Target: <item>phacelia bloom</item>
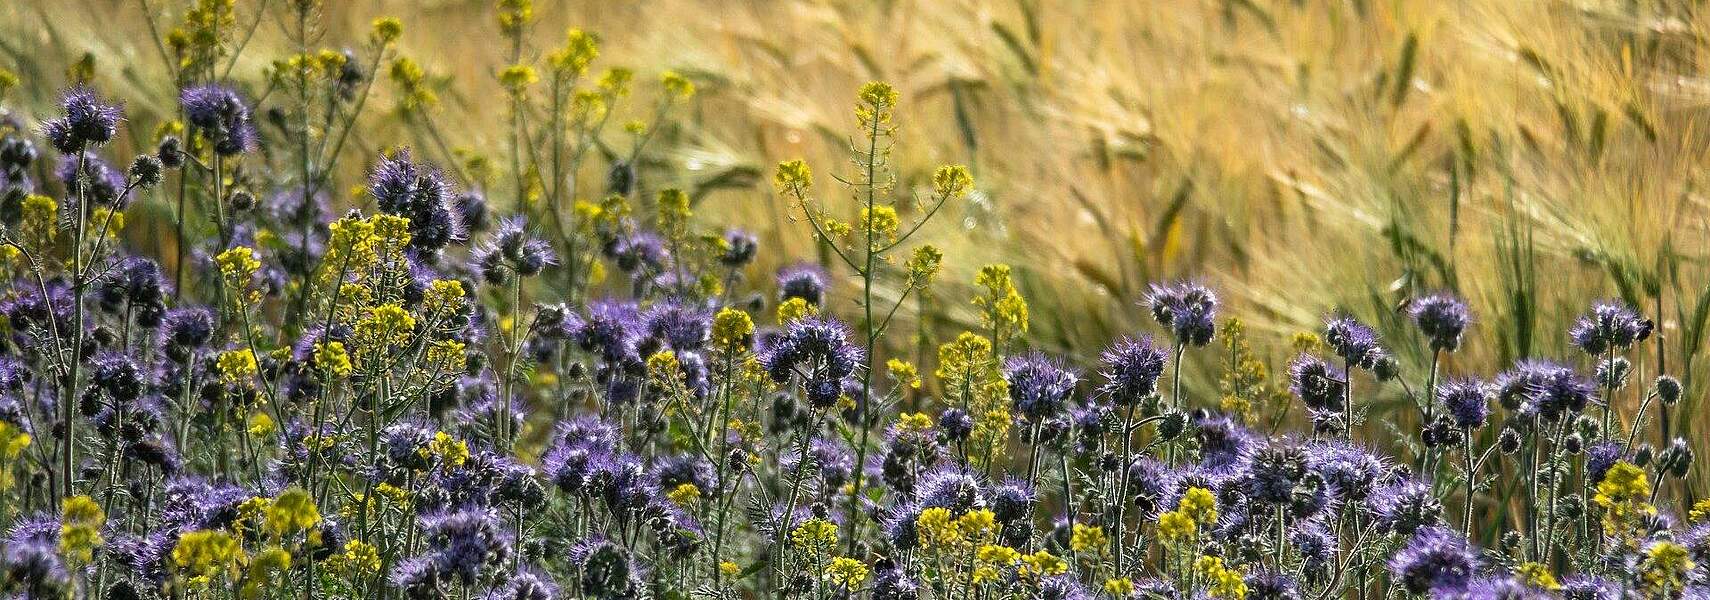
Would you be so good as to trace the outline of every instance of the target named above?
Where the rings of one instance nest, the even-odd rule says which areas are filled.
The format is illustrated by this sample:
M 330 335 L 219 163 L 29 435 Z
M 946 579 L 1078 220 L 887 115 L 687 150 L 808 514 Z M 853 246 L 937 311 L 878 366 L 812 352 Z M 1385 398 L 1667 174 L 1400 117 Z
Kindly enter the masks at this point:
M 705 308 L 675 301 L 665 301 L 652 306 L 642 316 L 643 326 L 652 340 L 679 353 L 699 350 L 711 336 L 711 312 Z M 649 355 L 653 352 L 642 352 Z
M 1301 449 L 1287 446 L 1277 446 L 1258 451 L 1253 459 L 1245 488 L 1247 496 L 1253 500 L 1273 505 L 1287 504 L 1293 499 L 1296 485 L 1307 474 L 1307 456 Z
M 800 263 L 783 268 L 779 272 L 777 278 L 780 302 L 799 297 L 811 305 L 822 305 L 827 288 L 827 275 L 819 266 L 807 263 Z
M 1218 303 L 1217 295 L 1208 288 L 1192 282 L 1178 282 L 1165 285 L 1153 284 L 1145 300 L 1155 320 L 1169 330 L 1178 343 L 1193 346 L 1202 346 L 1209 343 L 1215 332 L 1215 320 Z
M 1611 301 L 1598 303 L 1593 306 L 1591 312 L 1581 317 L 1570 330 L 1570 338 L 1573 344 L 1589 355 L 1601 357 L 1609 350 L 1624 350 L 1646 339 L 1652 331 L 1653 323 L 1625 304 Z
M 486 596 L 486 600 L 556 600 L 558 593 L 558 589 L 549 576 L 526 569 L 512 576 L 503 584 Z
M 1301 600 L 1302 596 L 1297 582 L 1290 576 L 1269 570 L 1256 570 L 1246 576 L 1247 593 L 1245 597 L 1250 600 Z
M 188 88 L 181 93 L 180 100 L 187 122 L 200 130 L 203 135 L 212 142 L 215 152 L 228 156 L 244 153 L 254 146 L 256 134 L 247 102 L 238 92 L 224 85 L 210 83 Z
M 1431 347 L 1435 350 L 1451 352 L 1458 348 L 1463 334 L 1470 321 L 1469 309 L 1465 303 L 1454 297 L 1446 295 L 1433 295 L 1415 300 L 1409 308 L 1409 315 L 1420 330 L 1430 341 Z
M 439 571 L 455 576 L 466 583 L 474 581 L 484 567 L 490 564 L 496 564 L 508 556 L 509 540 L 496 516 L 487 510 L 466 509 L 450 513 L 424 517 L 421 524 L 430 548 L 434 549 L 434 559 Z
M 758 252 L 758 241 L 755 236 L 741 229 L 731 229 L 726 232 L 724 238 L 724 249 L 718 258 L 721 264 L 733 268 L 738 268 L 746 265 L 752 261 Z
M 118 106 L 104 103 L 88 88 L 79 86 L 68 91 L 62 96 L 61 105 L 64 116 L 43 122 L 41 131 L 62 154 L 73 154 L 90 147 L 105 144 L 116 136 L 118 123 L 122 118 L 122 111 Z
M 656 233 L 644 230 L 639 230 L 617 239 L 610 252 L 616 265 L 625 273 L 658 273 L 663 271 L 671 257 L 665 248 L 665 240 Z
M 1199 443 L 1201 465 L 1215 471 L 1230 471 L 1246 464 L 1259 449 L 1260 443 L 1251 432 L 1225 415 L 1217 414 L 1206 414 L 1194 420 L 1194 431 Z
M 1345 402 L 1347 383 L 1335 369 L 1317 357 L 1307 354 L 1301 354 L 1289 365 L 1290 390 L 1309 408 L 1316 411 L 1341 412 L 1346 409 Z
M 1078 375 L 1058 362 L 1036 353 L 1011 358 L 1004 364 L 1004 377 L 1007 381 L 1010 400 L 1018 413 L 1037 422 L 1062 412 L 1073 393 L 1078 382 Z
M 414 162 L 408 150 L 401 150 L 391 157 L 382 156 L 379 163 L 370 175 L 368 190 L 382 212 L 409 218 L 411 234 L 410 247 L 431 253 L 455 242 L 462 241 L 466 235 L 462 214 L 453 207 L 453 191 L 443 174 L 429 164 Z
M 1365 449 L 1339 441 L 1310 443 L 1306 448 L 1308 468 L 1322 478 L 1340 498 L 1351 501 L 1364 500 L 1389 470 L 1383 458 Z
M 829 318 L 807 317 L 792 322 L 786 330 L 766 344 L 760 353 L 761 364 L 776 383 L 788 383 L 794 375 L 800 374 L 810 403 L 815 407 L 824 408 L 831 406 L 841 393 L 843 379 L 851 375 L 864 356 L 862 350 L 849 341 L 849 333 L 842 323 Z
M 937 420 L 937 426 L 939 431 L 952 441 L 959 441 L 966 440 L 974 428 L 974 418 L 964 410 L 952 407 L 941 412 Z
M 1429 484 L 1413 479 L 1404 479 L 1375 490 L 1367 499 L 1367 508 L 1373 513 L 1374 523 L 1382 529 L 1407 535 L 1423 527 L 1436 524 L 1440 520 L 1442 509 Z
M 1154 345 L 1148 336 L 1137 339 L 1126 338 L 1113 345 L 1100 356 L 1104 368 L 1102 374 L 1107 381 L 1099 390 L 1109 396 L 1114 403 L 1121 406 L 1131 406 L 1156 392 L 1157 384 L 1163 373 L 1167 358 L 1164 350 Z
M 1349 364 L 1360 368 L 1371 369 L 1388 354 L 1380 345 L 1377 333 L 1367 326 L 1350 317 L 1331 318 L 1325 325 L 1324 341 L 1336 354 Z
M 126 185 L 125 175 L 103 159 L 93 153 L 86 152 L 79 155 L 62 156 L 57 164 L 55 173 L 71 197 L 80 197 L 89 205 L 123 208 L 129 203 L 131 195 Z M 76 202 L 61 203 L 61 210 L 76 211 Z M 90 227 L 99 228 L 101 223 L 91 223 Z M 81 166 L 81 178 L 78 172 Z
M 1459 379 L 1446 382 L 1437 389 L 1437 400 L 1445 407 L 1457 426 L 1468 429 L 1480 427 L 1487 421 L 1489 414 L 1489 401 L 1490 397 L 1485 383 L 1472 379 Z
M 1621 443 L 1611 440 L 1604 440 L 1590 445 L 1585 451 L 1586 457 L 1585 465 L 1587 481 L 1594 482 L 1601 482 L 1603 478 L 1614 465 L 1625 457 L 1625 452 Z
M 192 306 L 171 309 L 167 311 L 163 319 L 162 333 L 167 343 L 183 348 L 197 348 L 206 344 L 211 340 L 214 326 L 213 316 L 209 310 L 203 307 Z
M 1462 588 L 1476 573 L 1480 564 L 1476 549 L 1458 534 L 1444 527 L 1433 526 L 1420 529 L 1388 562 L 1389 572 L 1409 591 L 1418 595 L 1437 590 L 1454 591 Z
M 1576 574 L 1563 578 L 1561 596 L 1567 600 L 1621 600 L 1626 597 L 1622 586 L 1616 582 L 1594 575 Z
M 1546 420 L 1553 421 L 1568 413 L 1578 413 L 1597 400 L 1595 384 L 1570 368 L 1546 361 L 1523 361 L 1513 369 L 1498 375 L 1495 384 L 1497 399 L 1506 408 L 1540 416 Z
M 471 254 L 472 264 L 489 283 L 503 284 L 509 281 L 512 274 L 524 277 L 536 276 L 548 266 L 557 264 L 557 259 L 550 245 L 543 240 L 524 234 L 525 222 L 519 215 L 502 219 L 496 232 Z

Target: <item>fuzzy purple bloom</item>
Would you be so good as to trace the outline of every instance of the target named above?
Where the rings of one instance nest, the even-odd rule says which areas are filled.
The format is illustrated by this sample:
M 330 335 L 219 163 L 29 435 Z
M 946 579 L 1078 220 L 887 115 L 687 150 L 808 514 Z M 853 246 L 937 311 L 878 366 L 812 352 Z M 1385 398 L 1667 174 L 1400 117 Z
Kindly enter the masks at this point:
M 41 131 L 61 154 L 74 154 L 89 147 L 105 144 L 116 136 L 118 123 L 123 117 L 121 107 L 103 102 L 90 88 L 79 86 L 65 92 L 60 100 L 63 116 L 42 123 Z
M 1458 348 L 1465 330 L 1471 321 L 1469 310 L 1466 304 L 1457 298 L 1447 295 L 1433 295 L 1417 299 L 1409 307 L 1409 315 L 1421 332 L 1428 338 L 1433 349 L 1448 352 L 1452 352 Z
M 1178 282 L 1170 284 L 1152 284 L 1144 302 L 1150 309 L 1155 320 L 1169 330 L 1178 343 L 1191 346 L 1202 346 L 1209 343 L 1215 332 L 1215 321 L 1218 299 L 1215 293 L 1204 286 L 1191 282 Z
M 1480 564 L 1476 549 L 1457 533 L 1446 528 L 1433 526 L 1420 529 L 1412 537 L 1388 562 L 1389 571 L 1410 593 L 1421 594 L 1438 590 L 1457 591 L 1462 589 L 1476 573 Z
M 187 122 L 192 126 L 200 129 L 203 135 L 212 142 L 216 153 L 228 156 L 244 153 L 252 149 L 255 144 L 256 132 L 247 102 L 236 90 L 223 85 L 210 83 L 187 88 L 180 94 L 180 101 Z
M 1101 360 L 1104 368 L 1102 374 L 1107 381 L 1099 390 L 1109 396 L 1114 403 L 1121 406 L 1132 406 L 1156 392 L 1158 381 L 1162 377 L 1167 358 L 1165 350 L 1154 345 L 1150 336 L 1137 339 L 1125 338 L 1119 341 L 1102 353 Z

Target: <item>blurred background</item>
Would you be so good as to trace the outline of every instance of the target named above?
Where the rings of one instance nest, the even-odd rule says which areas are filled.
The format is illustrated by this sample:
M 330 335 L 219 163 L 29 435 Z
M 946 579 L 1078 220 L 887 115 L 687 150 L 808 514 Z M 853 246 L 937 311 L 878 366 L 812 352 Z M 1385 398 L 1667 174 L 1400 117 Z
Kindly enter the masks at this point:
M 926 189 L 934 166 L 968 164 L 979 189 L 926 227 L 923 239 L 945 248 L 948 269 L 925 316 L 935 341 L 978 319 L 969 302 L 973 273 L 986 263 L 1011 263 L 1033 314 L 1027 345 L 1089 363 L 1116 336 L 1156 331 L 1139 301 L 1148 282 L 1193 277 L 1216 287 L 1275 379 L 1291 356 L 1290 336 L 1319 328 L 1325 315 L 1346 311 L 1379 328 L 1417 382 L 1430 358 L 1396 309 L 1409 297 L 1451 290 L 1469 300 L 1478 318 L 1468 342 L 1445 365 L 1445 372 L 1487 378 L 1523 357 L 1551 357 L 1587 366 L 1568 346 L 1565 330 L 1596 298 L 1622 298 L 1658 321 L 1660 336 L 1632 355 L 1640 382 L 1665 369 L 1688 382 L 1680 433 L 1701 432 L 1705 326 L 1710 310 L 1703 158 L 1710 145 L 1709 15 L 1688 0 L 1388 2 L 1357 0 L 994 0 L 782 1 L 537 1 L 521 55 L 537 62 L 575 26 L 597 35 L 602 47 L 593 67 L 628 66 L 642 83 L 671 68 L 693 79 L 700 91 L 654 150 L 648 177 L 693 191 L 700 219 L 744 225 L 762 238 L 762 262 L 749 275 L 766 283 L 778 264 L 820 256 L 810 230 L 770 188 L 772 165 L 803 157 L 823 176 L 848 171 L 855 89 L 868 80 L 889 80 L 901 93 L 895 161 L 901 189 Z M 77 69 L 92 70 L 104 93 L 126 100 L 133 140 L 143 140 L 175 107 L 176 93 L 159 40 L 186 8 L 177 0 L 14 0 L 0 5 L 0 63 L 24 80 L 9 102 L 29 120 L 42 113 Z M 418 61 L 441 101 L 431 114 L 453 154 L 505 156 L 509 126 L 497 74 L 512 58 L 490 0 L 328 0 L 315 27 L 315 47 L 361 47 L 374 17 L 397 16 L 406 26 L 397 54 Z M 294 50 L 284 0 L 239 0 L 235 19 L 241 47 L 228 72 L 267 108 L 265 69 Z M 381 149 L 437 143 L 399 117 L 397 92 L 383 79 L 338 177 L 338 190 L 355 186 Z M 1227 361 L 1213 347 L 1190 354 L 1189 388 L 1212 403 Z M 1399 389 L 1361 384 L 1375 410 L 1370 428 L 1406 406 Z M 128 232 L 137 245 L 174 243 L 144 215 Z M 597 200 L 605 176 L 593 165 L 577 195 Z M 833 292 L 834 309 L 854 312 L 852 284 Z M 847 211 L 847 197 L 823 185 L 825 199 Z M 645 118 L 647 101 L 622 109 Z M 1616 402 L 1636 408 L 1637 390 Z

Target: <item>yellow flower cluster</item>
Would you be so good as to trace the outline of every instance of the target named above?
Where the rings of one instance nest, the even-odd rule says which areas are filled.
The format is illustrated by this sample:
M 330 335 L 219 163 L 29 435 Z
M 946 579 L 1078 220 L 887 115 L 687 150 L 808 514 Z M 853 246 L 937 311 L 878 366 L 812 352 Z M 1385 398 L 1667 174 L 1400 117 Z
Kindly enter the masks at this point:
M 1650 490 L 1648 479 L 1643 469 L 1627 461 L 1618 461 L 1608 471 L 1597 485 L 1594 503 L 1603 509 L 1602 525 L 1609 535 L 1627 538 L 1641 519 L 1655 514 L 1656 510 L 1648 501 Z
M 794 297 L 780 303 L 777 309 L 777 320 L 780 325 L 787 324 L 803 318 L 810 317 L 818 314 L 818 308 L 802 298 Z
M 692 506 L 699 501 L 701 494 L 700 489 L 693 483 L 689 483 L 685 482 L 671 489 L 667 494 L 667 499 L 678 506 L 687 508 Z
M 198 530 L 182 534 L 169 556 L 175 573 L 188 588 L 204 588 L 211 582 L 212 578 L 222 574 L 235 575 L 236 568 L 248 558 L 234 537 L 228 532 L 216 530 Z
M 254 352 L 247 348 L 243 348 L 223 352 L 217 357 L 216 366 L 224 382 L 230 385 L 250 385 L 259 372 L 258 364 Z
M 316 366 L 329 372 L 333 377 L 340 378 L 348 377 L 354 368 L 343 343 L 338 341 L 328 341 L 314 344 L 313 361 Z
M 0 491 L 9 490 L 15 483 L 15 477 L 13 467 L 24 450 L 29 447 L 32 442 L 32 437 L 20 428 L 4 421 L 0 421 Z
M 983 267 L 975 279 L 975 284 L 984 289 L 984 293 L 974 298 L 972 302 L 982 310 L 982 325 L 992 332 L 998 346 L 1006 346 L 1013 337 L 1028 332 L 1029 320 L 1028 305 L 1019 293 L 1012 279 L 1010 266 L 1003 264 L 991 264 Z
M 257 253 L 249 247 L 237 246 L 224 251 L 215 257 L 215 262 L 220 271 L 228 303 L 235 309 L 240 310 L 245 306 L 259 301 L 261 292 L 252 285 L 255 274 L 262 266 Z
M 1076 523 L 1072 526 L 1070 547 L 1073 551 L 1081 553 L 1088 552 L 1103 553 L 1109 546 L 1109 539 L 1102 527 L 1088 525 L 1081 523 Z
M 1231 600 L 1243 600 L 1247 592 L 1244 574 L 1238 569 L 1232 569 L 1225 567 L 1222 557 L 1203 556 L 1195 561 L 1194 570 L 1209 583 L 1206 592 L 1209 597 Z
M 437 431 L 427 447 L 422 451 L 426 456 L 439 458 L 444 466 L 461 466 L 467 461 L 470 455 L 467 444 L 464 440 L 458 439 L 443 431 Z
M 265 512 L 267 529 L 275 539 L 310 529 L 321 522 L 321 516 L 310 494 L 302 488 L 292 487 L 281 493 L 269 504 Z
M 100 505 L 87 496 L 80 495 L 66 498 L 62 502 L 62 515 L 59 546 L 66 559 L 75 565 L 87 564 L 92 560 L 94 549 L 104 543 L 99 531 L 105 523 L 105 515 Z
M 735 352 L 746 347 L 749 339 L 752 335 L 754 326 L 752 320 L 748 314 L 741 310 L 729 307 L 724 307 L 714 316 L 711 332 L 711 340 L 714 347 L 727 352 Z
M 837 529 L 834 524 L 826 520 L 817 518 L 807 520 L 790 532 L 791 543 L 799 550 L 810 549 L 823 551 L 829 549 L 837 543 Z
M 1688 574 L 1694 570 L 1696 566 L 1688 549 L 1681 545 L 1670 541 L 1660 541 L 1651 545 L 1646 551 L 1640 566 L 1640 570 L 1647 597 L 1666 598 L 1684 588 Z
M 868 576 L 868 567 L 859 560 L 847 557 L 835 557 L 826 569 L 826 576 L 834 584 L 850 592 L 856 591 Z
M 1216 524 L 1218 517 L 1215 497 L 1209 490 L 1198 487 L 1190 487 L 1183 495 L 1175 510 L 1163 513 L 1159 518 L 1159 534 L 1166 541 L 1174 543 L 1189 540 L 1195 537 L 1201 527 Z
M 1003 378 L 990 341 L 986 338 L 970 332 L 963 332 L 954 340 L 940 346 L 938 352 L 938 367 L 935 373 L 949 400 L 958 405 L 965 406 L 976 422 L 970 436 L 969 452 L 981 462 L 986 460 L 1007 442 L 1011 419 L 1007 380 Z
M 1553 591 L 1560 590 L 1562 586 L 1546 565 L 1536 562 L 1524 562 L 1517 567 L 1516 573 L 1520 579 L 1530 586 L 1541 589 Z
M 934 419 L 925 413 L 904 413 L 899 416 L 897 424 L 898 430 L 902 432 L 921 432 L 929 430 L 934 426 Z

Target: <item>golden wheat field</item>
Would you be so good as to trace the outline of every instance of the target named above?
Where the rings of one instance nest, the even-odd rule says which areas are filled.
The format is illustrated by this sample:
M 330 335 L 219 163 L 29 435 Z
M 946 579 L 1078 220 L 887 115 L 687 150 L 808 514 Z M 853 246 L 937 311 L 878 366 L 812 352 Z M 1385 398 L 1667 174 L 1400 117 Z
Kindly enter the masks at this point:
M 864 184 L 893 195 L 904 222 L 934 216 L 914 240 L 943 249 L 944 269 L 929 293 L 884 279 L 872 294 L 900 318 L 880 358 L 909 358 L 931 374 L 940 345 L 983 325 L 976 274 L 987 264 L 1009 264 L 1030 318 L 1023 344 L 1080 365 L 1096 364 L 1111 341 L 1153 326 L 1145 301 L 1150 283 L 1190 279 L 1219 291 L 1226 315 L 1239 315 L 1261 368 L 1257 411 L 1271 424 L 1305 422 L 1289 410 L 1288 364 L 1333 315 L 1354 316 L 1381 334 L 1405 381 L 1437 381 L 1436 370 L 1489 379 L 1527 358 L 1552 358 L 1592 372 L 1596 361 L 1578 354 L 1567 331 L 1595 300 L 1621 300 L 1655 321 L 1655 333 L 1629 352 L 1636 382 L 1675 374 L 1687 390 L 1652 442 L 1705 438 L 1710 347 L 1710 9 L 1695 0 L 591 0 L 535 2 L 519 36 L 501 31 L 502 7 L 489 0 L 324 0 L 302 15 L 297 0 L 237 0 L 204 77 L 243 91 L 264 139 L 279 138 L 233 171 L 232 184 L 268 190 L 268 168 L 291 174 L 299 104 L 281 62 L 298 53 L 346 51 L 370 77 L 350 128 L 305 126 L 303 145 L 332 143 L 340 160 L 323 165 L 336 207 L 373 209 L 365 186 L 379 156 L 407 145 L 502 211 L 605 197 L 627 148 L 593 142 L 596 159 L 542 179 L 556 117 L 512 109 L 511 88 L 558 94 L 556 81 L 510 81 L 512 65 L 544 65 L 577 29 L 598 39 L 596 70 L 625 66 L 647 83 L 670 71 L 693 83 L 692 99 L 677 103 L 644 84 L 609 119 L 670 125 L 632 131 L 652 145 L 628 155 L 640 191 L 685 190 L 699 220 L 747 228 L 764 250 L 745 273 L 763 288 L 780 266 L 803 261 L 835 264 L 839 250 L 814 233 L 819 224 L 773 182 L 779 162 L 800 158 L 815 167 L 826 213 L 855 214 Z M 65 89 L 90 80 L 125 109 L 114 155 L 148 152 L 179 114 L 186 59 L 170 35 L 197 3 L 162 0 L 0 0 L 0 64 L 21 82 L 0 98 L 20 123 L 55 117 Z M 863 181 L 852 97 L 877 79 L 896 87 L 891 184 Z M 1412 388 L 1363 384 L 1359 432 L 1375 445 L 1399 453 L 1420 435 Z M 1465 299 L 1474 317 L 1464 345 L 1439 363 L 1407 313 L 1410 300 L 1441 291 Z M 124 242 L 172 271 L 186 260 L 170 202 L 139 202 L 128 211 Z M 1185 355 L 1184 384 L 1215 407 L 1239 362 L 1221 342 Z M 974 187 L 930 215 L 936 167 L 966 164 Z M 861 277 L 837 268 L 829 313 L 858 315 Z M 363 45 L 377 17 L 400 18 L 403 34 L 369 62 Z M 1642 388 L 1612 394 L 1617 431 L 1649 401 Z M 1700 468 L 1666 489 L 1688 507 L 1710 480 Z M 1530 501 L 1510 489 L 1482 500 L 1466 499 L 1514 509 Z M 1522 509 L 1479 520 L 1522 520 Z M 922 396 L 946 392 L 929 376 Z M 900 255 L 884 269 L 906 272 Z
M 872 78 L 894 81 L 902 93 L 898 167 L 905 182 L 918 182 L 941 161 L 967 162 L 979 176 L 979 191 L 926 234 L 945 247 L 954 281 L 967 282 L 984 262 L 1013 262 L 1035 311 L 1035 343 L 1074 354 L 1133 328 L 1145 311 L 1136 305 L 1148 281 L 1189 276 L 1217 283 L 1232 304 L 1251 308 L 1252 324 L 1281 367 L 1288 336 L 1340 308 L 1400 331 L 1396 303 L 1420 291 L 1453 289 L 1467 297 L 1479 315 L 1473 360 L 1562 353 L 1565 325 L 1590 299 L 1617 297 L 1656 313 L 1663 336 L 1645 360 L 1702 365 L 1710 266 L 1704 264 L 1710 214 L 1699 188 L 1710 135 L 1702 121 L 1710 87 L 1700 68 L 1709 51 L 1704 10 L 1690 2 L 1111 1 L 666 2 L 542 2 L 528 54 L 543 54 L 572 25 L 599 35 L 604 60 L 643 70 L 678 69 L 704 89 L 661 160 L 675 161 L 698 199 L 796 255 L 813 256 L 812 231 L 797 225 L 764 180 L 771 164 L 786 156 L 836 165 L 846 152 L 847 91 Z M 66 70 L 86 60 L 128 99 L 134 126 L 171 110 L 173 88 L 151 31 L 170 20 L 160 0 L 23 1 L 4 6 L 2 58 L 31 81 L 67 81 Z M 488 2 L 329 2 L 315 36 L 354 40 L 376 14 L 408 15 L 401 53 L 418 59 L 445 97 L 436 120 L 456 129 L 448 148 L 501 156 L 508 130 L 495 73 L 511 60 Z M 263 13 L 285 10 L 284 1 L 239 2 L 243 58 L 227 65 L 231 78 L 259 81 L 268 62 L 288 48 L 290 34 Z M 377 110 L 355 143 L 370 151 L 423 137 L 389 112 Z M 59 86 L 24 88 L 26 106 L 47 106 Z M 972 312 L 953 310 L 936 318 L 967 320 Z M 1695 399 L 1705 388 L 1683 368 Z

